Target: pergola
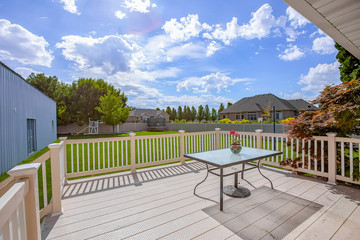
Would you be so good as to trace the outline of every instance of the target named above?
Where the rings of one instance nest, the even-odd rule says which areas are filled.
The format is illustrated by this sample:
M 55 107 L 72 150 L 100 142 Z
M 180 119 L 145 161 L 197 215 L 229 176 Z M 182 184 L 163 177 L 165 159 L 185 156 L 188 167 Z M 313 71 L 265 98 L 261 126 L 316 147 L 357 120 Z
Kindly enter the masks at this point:
M 282 0 L 297 11 L 341 45 L 356 57 L 360 59 L 360 0 Z

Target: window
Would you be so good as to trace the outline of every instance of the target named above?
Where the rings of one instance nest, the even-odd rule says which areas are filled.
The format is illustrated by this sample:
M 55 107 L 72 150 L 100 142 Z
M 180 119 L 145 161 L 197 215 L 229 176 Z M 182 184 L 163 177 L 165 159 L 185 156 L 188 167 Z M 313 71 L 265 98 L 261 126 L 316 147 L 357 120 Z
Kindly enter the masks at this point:
M 236 114 L 236 120 L 241 120 L 241 115 L 240 114 Z
M 282 120 L 283 119 L 283 115 L 282 112 L 277 112 L 276 115 L 276 119 L 278 120 Z
M 248 120 L 252 121 L 256 121 L 257 119 L 257 113 L 248 113 Z
M 27 151 L 29 155 L 37 150 L 36 141 L 36 120 L 34 119 L 27 119 Z
M 228 117 L 227 116 L 227 115 L 223 115 L 223 119 Z

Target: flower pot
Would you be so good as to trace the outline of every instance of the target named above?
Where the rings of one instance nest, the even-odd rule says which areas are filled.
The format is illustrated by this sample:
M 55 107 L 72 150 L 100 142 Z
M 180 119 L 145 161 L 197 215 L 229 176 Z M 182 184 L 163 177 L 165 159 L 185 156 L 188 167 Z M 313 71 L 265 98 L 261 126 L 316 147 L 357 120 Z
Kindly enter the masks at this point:
M 239 154 L 241 152 L 242 148 L 241 144 L 234 143 L 232 144 L 231 144 L 230 148 L 231 152 L 235 154 Z

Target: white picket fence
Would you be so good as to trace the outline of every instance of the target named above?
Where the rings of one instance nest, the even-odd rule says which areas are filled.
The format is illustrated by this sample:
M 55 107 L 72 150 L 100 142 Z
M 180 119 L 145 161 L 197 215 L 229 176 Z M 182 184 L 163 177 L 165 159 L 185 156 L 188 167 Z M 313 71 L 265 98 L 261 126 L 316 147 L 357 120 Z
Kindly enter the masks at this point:
M 0 184 L 0 239 L 18 239 L 26 234 L 28 239 L 39 239 L 39 218 L 49 213 L 58 214 L 62 213 L 61 200 L 62 189 L 68 178 L 84 176 L 126 170 L 130 170 L 134 172 L 139 168 L 177 162 L 185 163 L 184 154 L 225 148 L 229 147 L 233 139 L 229 132 L 215 129 L 215 131 L 186 133 L 180 130 L 177 134 L 138 136 L 134 133 L 127 137 L 69 140 L 61 137 L 61 143 L 49 145 L 50 151 L 42 155 L 31 164 L 18 166 L 8 172 L 11 176 L 7 181 L 6 187 Z M 360 174 L 360 139 L 350 138 L 337 138 L 334 133 L 330 133 L 325 136 L 318 136 L 311 139 L 294 139 L 285 134 L 276 134 L 262 133 L 262 129 L 255 132 L 240 132 L 238 139 L 243 146 L 273 150 L 282 151 L 282 155 L 262 160 L 262 164 L 266 164 L 300 172 L 307 173 L 327 178 L 329 183 L 335 184 L 337 180 L 353 183 L 360 184 L 353 176 Z M 297 167 L 281 166 L 280 162 L 286 159 L 298 159 Z M 43 207 L 39 208 L 38 178 L 37 174 L 40 174 Z M 49 184 L 51 184 L 52 192 L 50 199 L 47 194 Z M 47 176 L 51 173 L 51 183 L 47 182 Z M 28 175 L 31 169 L 33 175 Z M 41 171 L 37 170 L 41 167 Z

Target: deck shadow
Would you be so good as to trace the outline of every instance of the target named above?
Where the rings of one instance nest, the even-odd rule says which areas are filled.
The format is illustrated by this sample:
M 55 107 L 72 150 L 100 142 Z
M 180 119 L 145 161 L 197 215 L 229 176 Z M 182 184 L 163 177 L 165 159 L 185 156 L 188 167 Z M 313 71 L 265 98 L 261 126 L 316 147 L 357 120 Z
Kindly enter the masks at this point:
M 177 165 L 165 166 L 140 170 L 135 173 L 123 173 L 113 174 L 105 176 L 97 177 L 86 179 L 75 180 L 74 182 L 70 181 L 65 187 L 62 196 L 63 199 L 71 198 L 74 197 L 113 189 L 121 187 L 132 186 L 141 186 L 143 183 L 160 180 L 168 178 L 185 174 L 194 173 L 200 173 L 200 170 L 204 170 L 206 168 L 204 164 L 197 162 L 192 162 L 190 163 L 186 163 L 182 165 Z
M 283 239 L 290 233 L 300 225 L 323 207 L 323 205 L 283 192 L 263 186 L 252 191 L 252 196 L 243 199 L 233 198 L 224 201 L 224 212 L 219 212 L 219 204 L 203 209 L 203 210 L 209 217 L 215 220 L 222 225 L 244 240 L 261 239 Z M 256 194 L 258 190 L 260 194 Z

